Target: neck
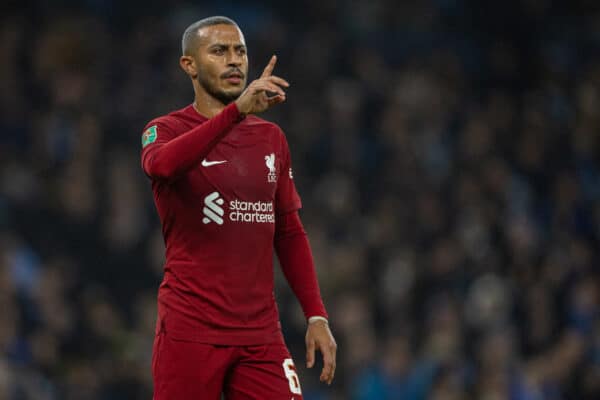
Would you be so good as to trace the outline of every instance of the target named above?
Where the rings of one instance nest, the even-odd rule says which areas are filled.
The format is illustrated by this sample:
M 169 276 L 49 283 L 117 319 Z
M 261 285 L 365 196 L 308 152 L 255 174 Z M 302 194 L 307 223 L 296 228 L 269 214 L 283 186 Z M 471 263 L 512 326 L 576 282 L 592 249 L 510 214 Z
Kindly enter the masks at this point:
M 198 85 L 194 85 L 194 89 L 195 95 L 193 106 L 198 113 L 207 118 L 211 118 L 218 114 L 227 106 L 219 100 L 207 93 L 203 88 Z

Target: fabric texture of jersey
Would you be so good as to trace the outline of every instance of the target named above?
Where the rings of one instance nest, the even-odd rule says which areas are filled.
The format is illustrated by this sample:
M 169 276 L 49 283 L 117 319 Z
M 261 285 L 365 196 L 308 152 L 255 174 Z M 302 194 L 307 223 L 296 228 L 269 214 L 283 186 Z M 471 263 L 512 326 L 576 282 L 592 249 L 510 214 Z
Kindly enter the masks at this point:
M 226 132 L 202 159 L 174 179 L 152 178 L 152 187 L 155 203 L 161 222 L 166 248 L 166 259 L 164 279 L 160 286 L 158 298 L 159 315 L 157 326 L 165 330 L 175 339 L 227 345 L 250 345 L 283 342 L 273 290 L 273 245 L 276 216 L 296 211 L 302 206 L 293 182 L 289 150 L 284 134 L 277 125 L 251 115 L 240 121 L 225 127 Z M 143 138 L 142 166 L 149 177 L 154 155 L 160 147 L 208 120 L 190 106 L 153 120 L 147 124 Z

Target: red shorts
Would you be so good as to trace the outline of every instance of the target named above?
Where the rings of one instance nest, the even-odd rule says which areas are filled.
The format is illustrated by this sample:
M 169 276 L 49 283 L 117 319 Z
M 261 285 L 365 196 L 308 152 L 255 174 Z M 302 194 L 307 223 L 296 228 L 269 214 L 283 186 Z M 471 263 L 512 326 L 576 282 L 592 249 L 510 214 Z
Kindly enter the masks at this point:
M 230 346 L 214 345 L 188 341 L 175 340 L 163 331 L 156 335 L 153 348 L 152 371 L 154 382 L 154 400 L 221 400 L 221 394 L 227 400 L 302 400 L 302 395 L 294 364 L 287 348 L 284 344 L 277 343 L 264 345 L 242 346 Z

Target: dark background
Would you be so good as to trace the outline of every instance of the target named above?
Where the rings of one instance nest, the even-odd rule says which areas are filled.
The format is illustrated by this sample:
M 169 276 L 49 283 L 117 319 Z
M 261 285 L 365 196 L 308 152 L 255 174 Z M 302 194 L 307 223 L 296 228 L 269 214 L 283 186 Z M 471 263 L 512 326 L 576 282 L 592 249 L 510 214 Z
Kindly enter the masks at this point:
M 322 290 L 339 346 L 338 374 L 331 388 L 318 383 L 318 372 L 303 369 L 305 323 L 295 298 L 278 272 L 277 295 L 286 338 L 299 369 L 305 399 L 543 400 L 600 398 L 600 162 L 600 13 L 595 1 L 374 0 L 370 1 L 163 1 L 3 1 L 0 26 L 0 399 L 151 399 L 150 363 L 157 288 L 162 275 L 163 245 L 149 184 L 140 167 L 140 136 L 148 120 L 192 103 L 192 84 L 178 66 L 181 33 L 191 22 L 214 14 L 227 15 L 238 22 L 247 37 L 252 77 L 256 77 L 274 52 L 280 57 L 275 72 L 291 81 L 287 102 L 263 115 L 281 125 L 290 141 L 296 182 L 304 203 L 302 216 L 312 244 Z

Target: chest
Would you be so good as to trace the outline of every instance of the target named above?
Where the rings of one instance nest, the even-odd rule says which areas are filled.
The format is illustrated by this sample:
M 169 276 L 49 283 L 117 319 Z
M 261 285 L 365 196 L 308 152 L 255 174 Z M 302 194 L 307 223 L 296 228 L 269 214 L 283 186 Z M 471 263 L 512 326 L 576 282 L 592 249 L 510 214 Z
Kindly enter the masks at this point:
M 250 200 L 262 200 L 273 199 L 276 192 L 279 175 L 283 167 L 282 155 L 279 147 L 276 142 L 267 136 L 253 135 L 244 137 L 234 136 L 218 143 L 188 175 L 189 185 L 198 195 L 202 196 L 208 191 L 217 190 L 226 197 Z

